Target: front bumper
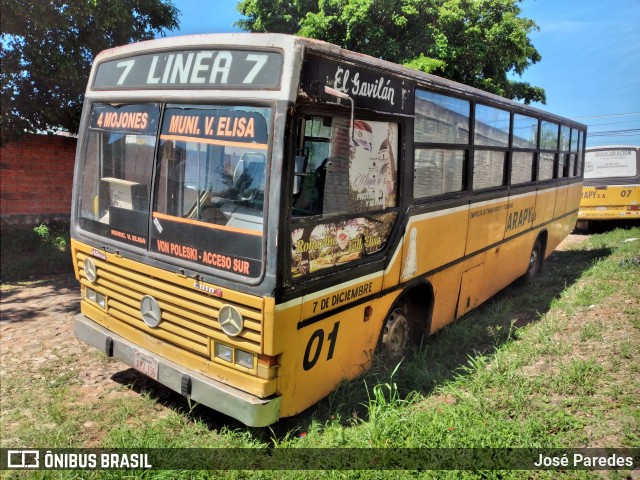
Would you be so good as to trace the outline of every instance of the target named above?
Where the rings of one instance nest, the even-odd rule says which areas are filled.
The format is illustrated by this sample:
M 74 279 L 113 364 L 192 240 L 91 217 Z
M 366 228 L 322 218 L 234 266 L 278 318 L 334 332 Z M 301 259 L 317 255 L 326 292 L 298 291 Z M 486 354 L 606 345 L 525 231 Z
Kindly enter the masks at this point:
M 263 427 L 274 423 L 279 419 L 280 403 L 280 396 L 262 399 L 230 386 L 224 384 L 182 367 L 168 360 L 139 347 L 90 320 L 82 314 L 77 314 L 75 318 L 75 334 L 78 339 L 93 346 L 106 354 L 130 366 L 134 365 L 134 352 L 139 352 L 154 359 L 158 362 L 158 382 L 175 391 L 184 395 L 187 388 L 191 399 L 199 403 L 236 419 L 251 427 Z

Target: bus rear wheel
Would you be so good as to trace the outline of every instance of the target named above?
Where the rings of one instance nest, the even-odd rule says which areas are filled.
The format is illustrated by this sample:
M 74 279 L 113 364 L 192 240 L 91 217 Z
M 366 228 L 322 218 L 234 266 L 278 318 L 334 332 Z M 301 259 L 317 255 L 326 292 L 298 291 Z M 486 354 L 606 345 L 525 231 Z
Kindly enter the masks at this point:
M 544 258 L 542 248 L 542 242 L 539 237 L 534 244 L 530 256 L 527 270 L 525 274 L 521 277 L 522 283 L 528 283 L 532 281 L 539 275 L 541 271 Z
M 381 352 L 386 359 L 393 360 L 398 360 L 405 356 L 411 341 L 411 330 L 410 323 L 407 317 L 406 308 L 400 307 L 396 307 L 391 312 L 385 321 L 382 332 L 380 347 Z

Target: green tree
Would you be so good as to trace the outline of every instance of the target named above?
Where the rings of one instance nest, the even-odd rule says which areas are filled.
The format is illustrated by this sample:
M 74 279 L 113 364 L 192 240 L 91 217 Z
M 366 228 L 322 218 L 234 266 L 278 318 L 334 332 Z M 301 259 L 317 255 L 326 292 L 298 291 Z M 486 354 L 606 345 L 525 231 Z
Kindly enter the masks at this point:
M 0 74 L 1 100 L 0 126 L 3 143 L 24 133 L 49 132 L 61 129 L 74 133 L 78 131 L 83 99 L 93 58 L 102 50 L 127 43 L 154 38 L 156 34 L 163 35 L 163 29 L 173 30 L 178 27 L 178 11 L 170 0 L 1 0 L 1 49 L 0 60 L 2 67 Z
M 539 29 L 533 20 L 521 17 L 520 0 L 261 0 L 244 0 L 238 3 L 238 11 L 245 16 L 236 24 L 247 31 L 289 33 L 324 40 L 341 46 L 469 85 L 509 98 L 523 101 L 528 104 L 533 101 L 545 103 L 545 93 L 542 88 L 511 79 L 510 75 L 522 75 L 525 69 L 541 59 L 528 36 L 531 31 Z

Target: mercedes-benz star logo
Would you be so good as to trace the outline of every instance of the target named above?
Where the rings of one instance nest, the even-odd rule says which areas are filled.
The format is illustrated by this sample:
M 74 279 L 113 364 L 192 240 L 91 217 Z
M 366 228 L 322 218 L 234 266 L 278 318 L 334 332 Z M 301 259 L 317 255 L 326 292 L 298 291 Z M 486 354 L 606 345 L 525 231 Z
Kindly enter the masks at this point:
M 224 305 L 219 312 L 218 319 L 223 330 L 228 336 L 233 337 L 239 335 L 243 329 L 243 318 L 239 311 L 236 308 L 229 305 Z
M 92 283 L 96 282 L 97 276 L 97 270 L 95 265 L 91 258 L 86 258 L 84 262 L 84 268 L 85 274 L 88 280 Z
M 141 299 L 140 306 L 140 310 L 143 320 L 149 327 L 154 328 L 158 326 L 161 320 L 161 310 L 159 304 L 152 296 L 146 295 Z

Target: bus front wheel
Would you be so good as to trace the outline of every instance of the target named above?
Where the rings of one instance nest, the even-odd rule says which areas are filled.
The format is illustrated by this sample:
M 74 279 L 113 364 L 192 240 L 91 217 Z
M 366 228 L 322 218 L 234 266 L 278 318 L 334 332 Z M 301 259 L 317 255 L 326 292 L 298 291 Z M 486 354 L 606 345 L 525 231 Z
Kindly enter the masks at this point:
M 398 307 L 393 309 L 385 321 L 382 332 L 380 349 L 385 358 L 392 360 L 399 360 L 407 353 L 408 347 L 411 341 L 411 332 L 410 323 L 407 317 L 406 308 Z

